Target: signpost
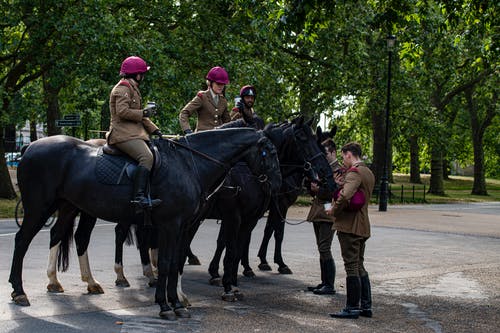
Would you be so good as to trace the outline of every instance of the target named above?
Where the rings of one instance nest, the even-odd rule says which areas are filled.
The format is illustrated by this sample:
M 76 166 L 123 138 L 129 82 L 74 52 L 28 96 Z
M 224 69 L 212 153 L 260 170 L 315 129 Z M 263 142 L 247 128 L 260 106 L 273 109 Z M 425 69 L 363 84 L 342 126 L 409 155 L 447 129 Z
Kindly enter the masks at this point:
M 75 136 L 75 127 L 79 127 L 81 126 L 81 122 L 80 115 L 78 114 L 69 114 L 71 115 L 66 115 L 65 114 L 64 119 L 56 119 L 55 123 L 57 127 L 72 127 L 72 135 Z

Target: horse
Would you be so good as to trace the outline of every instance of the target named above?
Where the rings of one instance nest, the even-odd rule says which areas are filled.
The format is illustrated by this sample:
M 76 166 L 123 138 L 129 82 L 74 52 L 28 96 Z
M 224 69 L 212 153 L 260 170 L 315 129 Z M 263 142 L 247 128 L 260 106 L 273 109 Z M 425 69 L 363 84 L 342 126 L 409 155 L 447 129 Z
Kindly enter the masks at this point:
M 294 204 L 298 197 L 301 191 L 304 176 L 299 173 L 295 173 L 287 177 L 283 177 L 282 185 L 279 191 L 273 198 L 273 200 L 269 208 L 269 212 L 261 244 L 257 255 L 260 261 L 258 268 L 262 271 L 271 271 L 272 269 L 266 259 L 268 244 L 274 232 L 275 245 L 274 252 L 274 261 L 278 266 L 278 272 L 281 274 L 292 274 L 292 272 L 283 260 L 281 248 L 284 236 L 284 231 L 287 212 L 290 206 Z M 322 142 L 329 138 L 334 138 L 338 127 L 334 126 L 330 131 L 323 132 L 322 128 L 318 126 L 316 132 L 318 145 L 323 149 Z M 242 264 L 247 272 L 250 269 L 248 265 L 248 254 L 245 262 L 242 258 Z M 282 169 L 287 166 L 283 164 L 279 164 Z
M 210 282 L 217 285 L 220 279 L 218 272 L 220 257 L 225 246 L 226 251 L 224 259 L 224 273 L 222 279 L 224 290 L 222 300 L 233 301 L 244 296 L 235 288 L 237 284 L 237 270 L 239 262 L 249 245 L 251 232 L 257 222 L 268 208 L 273 191 L 265 191 L 257 183 L 246 177 L 247 172 L 243 169 L 233 170 L 226 179 L 225 186 L 215 194 L 211 202 L 211 208 L 200 220 L 204 218 L 216 218 L 222 221 L 215 254 L 209 266 Z M 264 130 L 278 150 L 280 164 L 292 166 L 292 168 L 282 169 L 282 176 L 286 177 L 297 169 L 306 170 L 326 180 L 333 190 L 335 186 L 331 170 L 322 150 L 318 147 L 315 136 L 310 127 L 312 120 L 306 123 L 302 116 L 293 121 L 284 123 L 279 125 L 271 124 Z M 229 123 L 221 126 L 223 128 L 236 125 Z M 190 239 L 195 235 L 192 231 Z M 195 227 L 199 226 L 199 222 L 196 222 Z M 229 211 L 227 207 L 233 208 Z M 186 297 L 184 302 L 188 303 Z M 181 291 L 181 295 L 185 296 Z
M 155 301 L 160 307 L 160 316 L 172 320 L 177 316 L 188 317 L 189 313 L 179 301 L 176 291 L 177 285 L 177 256 L 179 249 L 179 238 L 186 223 L 203 207 L 209 195 L 223 180 L 231 167 L 240 160 L 245 160 L 253 174 L 258 174 L 274 188 L 280 187 L 281 177 L 276 151 L 273 145 L 262 133 L 252 129 L 225 129 L 191 134 L 177 140 L 154 140 L 160 152 L 160 163 L 154 173 L 151 188 L 151 194 L 161 199 L 162 203 L 150 212 L 151 222 L 157 226 L 159 247 L 158 281 L 155 294 Z M 23 259 L 34 236 L 38 233 L 49 216 L 55 211 L 63 199 L 90 216 L 118 223 L 130 223 L 136 214 L 130 202 L 133 185 L 109 185 L 98 181 L 95 171 L 98 147 L 68 136 L 53 136 L 38 140 L 29 146 L 18 168 L 18 182 L 25 210 L 25 219 L 15 238 L 15 244 L 9 281 L 13 289 L 11 296 L 16 304 L 24 306 L 30 305 L 22 283 L 22 273 Z

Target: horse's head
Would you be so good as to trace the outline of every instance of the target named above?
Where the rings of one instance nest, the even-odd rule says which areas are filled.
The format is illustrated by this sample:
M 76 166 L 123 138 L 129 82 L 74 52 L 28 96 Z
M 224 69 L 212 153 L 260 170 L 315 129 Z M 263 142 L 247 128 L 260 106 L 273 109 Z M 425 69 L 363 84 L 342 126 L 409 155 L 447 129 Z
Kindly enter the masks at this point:
M 293 131 L 293 137 L 298 156 L 304 163 L 304 171 L 312 178 L 316 180 L 324 180 L 327 184 L 329 190 L 333 192 L 337 187 L 333 177 L 333 174 L 330 166 L 325 156 L 324 149 L 318 143 L 317 138 L 311 128 L 312 120 L 305 122 L 302 116 L 292 121 L 292 125 L 286 131 Z
M 268 138 L 262 134 L 262 137 L 258 140 L 257 144 L 252 147 L 245 156 L 245 160 L 252 173 L 258 177 L 259 182 L 268 183 L 270 186 L 271 191 L 276 191 L 280 188 L 282 179 L 281 176 L 279 162 L 276 148 Z

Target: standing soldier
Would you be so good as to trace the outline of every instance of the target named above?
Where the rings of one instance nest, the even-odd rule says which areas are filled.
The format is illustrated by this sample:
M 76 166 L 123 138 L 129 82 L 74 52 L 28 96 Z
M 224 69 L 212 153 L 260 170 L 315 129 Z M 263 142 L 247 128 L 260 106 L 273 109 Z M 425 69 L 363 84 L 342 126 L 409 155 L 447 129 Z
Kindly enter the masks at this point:
M 374 175 L 361 159 L 362 154 L 361 145 L 352 141 L 341 148 L 344 165 L 346 169 L 343 186 L 336 201 L 332 202 L 333 209 L 327 212 L 333 215 L 334 219 L 333 227 L 337 232 L 346 273 L 346 307 L 339 312 L 330 314 L 333 318 L 358 318 L 358 316 L 372 317 L 372 304 L 370 280 L 364 266 L 365 244 L 370 235 L 370 224 L 368 214 L 368 205 L 375 181 Z M 363 193 L 365 200 L 363 204 L 358 207 L 352 207 L 353 198 L 359 190 Z
M 114 145 L 139 163 L 134 175 L 134 192 L 132 202 L 137 207 L 136 211 L 139 212 L 146 208 L 151 208 L 160 204 L 162 200 L 158 199 L 150 200 L 146 191 L 153 162 L 153 155 L 148 145 L 150 139 L 149 135 L 154 134 L 161 138 L 162 134 L 158 127 L 148 118 L 153 114 L 156 107 L 155 105 L 149 105 L 145 108 L 142 108 L 142 100 L 139 88 L 140 83 L 144 80 L 145 74 L 150 68 L 142 58 L 134 56 L 125 59 L 121 65 L 120 75 L 123 78 L 115 85 L 110 94 L 110 98 L 109 103 L 111 115 L 111 119 L 109 131 L 105 134 L 108 145 Z
M 223 93 L 225 85 L 229 84 L 229 76 L 225 69 L 221 67 L 213 67 L 206 75 L 207 90 L 198 92 L 196 96 L 183 108 L 179 115 L 179 120 L 181 128 L 185 134 L 193 133 L 189 123 L 189 119 L 193 114 L 197 114 L 197 122 L 195 131 L 200 131 L 212 129 L 230 121 L 227 101 Z

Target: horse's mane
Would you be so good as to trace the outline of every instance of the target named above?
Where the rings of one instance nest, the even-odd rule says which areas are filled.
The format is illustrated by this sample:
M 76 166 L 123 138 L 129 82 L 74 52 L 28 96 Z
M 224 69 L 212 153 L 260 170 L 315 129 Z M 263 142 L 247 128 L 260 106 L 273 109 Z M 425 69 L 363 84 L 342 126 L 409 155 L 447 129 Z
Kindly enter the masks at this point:
M 220 126 L 216 127 L 217 129 L 232 128 L 238 128 L 245 127 L 254 128 L 258 130 L 260 130 L 264 128 L 264 120 L 256 115 L 254 115 L 251 122 L 249 122 L 242 118 L 240 118 L 224 124 Z

